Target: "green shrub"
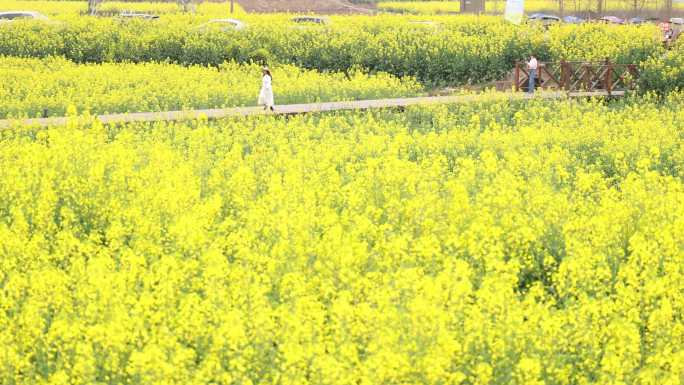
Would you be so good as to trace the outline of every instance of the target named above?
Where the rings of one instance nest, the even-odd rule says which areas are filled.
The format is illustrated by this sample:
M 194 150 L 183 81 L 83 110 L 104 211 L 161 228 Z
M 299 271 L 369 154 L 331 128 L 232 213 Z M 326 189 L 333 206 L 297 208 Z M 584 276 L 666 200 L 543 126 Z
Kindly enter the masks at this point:
M 640 90 L 643 92 L 652 91 L 660 94 L 664 94 L 675 91 L 680 91 L 684 90 L 684 47 L 680 44 L 674 49 L 661 56 L 651 58 L 643 63 L 639 81 Z
M 249 27 L 243 31 L 223 32 L 219 31 L 201 32 L 192 28 L 187 19 L 170 17 L 153 22 L 145 21 L 118 22 L 111 19 L 74 19 L 65 25 L 17 23 L 0 27 L 0 55 L 30 57 L 62 56 L 77 62 L 120 62 L 167 61 L 188 65 L 196 64 L 217 66 L 227 60 L 244 63 L 270 61 L 323 71 L 347 72 L 353 67 L 368 72 L 387 72 L 396 76 L 411 76 L 428 85 L 481 83 L 502 78 L 513 66 L 515 62 L 534 52 L 541 60 L 603 60 L 606 56 L 619 63 L 639 63 L 662 52 L 656 28 L 600 25 L 582 26 L 559 26 L 546 32 L 535 28 L 514 26 L 493 18 L 478 18 L 466 16 L 443 20 L 435 27 L 408 23 L 411 19 L 395 16 L 383 16 L 378 18 L 358 17 L 342 18 L 325 27 L 296 27 L 285 18 L 267 18 L 262 21 L 249 21 Z

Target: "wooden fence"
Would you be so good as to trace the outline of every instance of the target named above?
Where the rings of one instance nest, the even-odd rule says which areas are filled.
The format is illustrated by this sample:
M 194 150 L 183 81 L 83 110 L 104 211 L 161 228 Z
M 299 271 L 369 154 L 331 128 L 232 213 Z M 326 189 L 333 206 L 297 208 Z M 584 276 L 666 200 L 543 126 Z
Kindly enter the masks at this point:
M 611 95 L 618 90 L 622 93 L 635 88 L 639 74 L 637 64 L 614 64 L 607 60 L 603 62 L 570 62 L 566 61 L 556 62 L 539 62 L 535 83 L 537 88 L 545 89 L 562 90 L 570 92 L 594 92 L 601 91 Z M 514 84 L 516 91 L 527 90 L 529 82 L 529 71 L 525 62 L 516 62 Z

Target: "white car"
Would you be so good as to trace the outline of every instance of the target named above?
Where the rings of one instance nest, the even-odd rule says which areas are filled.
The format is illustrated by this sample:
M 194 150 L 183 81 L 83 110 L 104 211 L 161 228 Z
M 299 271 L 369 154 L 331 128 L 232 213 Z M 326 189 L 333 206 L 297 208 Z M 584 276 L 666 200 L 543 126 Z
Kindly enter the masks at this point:
M 434 26 L 438 26 L 442 24 L 432 21 L 409 21 L 409 24 L 421 26 L 427 26 L 431 27 Z
M 117 15 L 121 18 L 128 19 L 143 19 L 148 20 L 159 19 L 159 16 L 157 15 L 143 13 L 131 12 L 126 11 Z
M 49 19 L 46 16 L 38 12 L 32 11 L 4 11 L 0 13 L 0 22 L 11 22 L 15 20 L 38 20 L 45 21 Z
M 236 30 L 241 30 L 246 28 L 246 24 L 240 20 L 234 19 L 213 19 L 208 22 L 201 25 L 196 28 L 196 29 L 204 31 L 212 29 L 218 29 L 223 31 Z
M 318 24 L 321 25 L 330 24 L 330 20 L 326 17 L 306 16 L 301 16 L 290 19 L 294 22 L 299 24 L 304 23 Z
M 536 13 L 529 16 L 528 18 L 529 22 L 540 23 L 545 26 L 550 26 L 548 25 L 559 23 L 562 21 L 559 17 L 551 15 L 544 14 L 538 13 Z

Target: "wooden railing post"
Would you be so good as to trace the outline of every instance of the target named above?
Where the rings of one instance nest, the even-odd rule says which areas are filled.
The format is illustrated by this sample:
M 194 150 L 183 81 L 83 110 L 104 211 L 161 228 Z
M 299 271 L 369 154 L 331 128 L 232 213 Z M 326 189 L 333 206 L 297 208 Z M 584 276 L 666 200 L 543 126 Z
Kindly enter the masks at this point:
M 545 67 L 545 63 L 543 62 L 539 62 L 537 68 L 537 72 L 534 84 L 536 89 L 537 84 L 539 84 L 539 89 L 543 89 L 544 83 L 543 79 L 543 75 Z
M 608 93 L 609 96 L 611 96 L 612 88 L 612 74 L 613 66 L 608 58 L 606 58 L 605 62 L 606 68 L 605 72 L 604 79 L 605 88 Z
M 614 92 L 632 89 L 635 81 L 639 77 L 638 67 L 633 64 L 616 64 L 607 58 L 601 61 L 591 62 L 570 62 L 563 60 L 556 62 L 550 62 L 538 63 L 537 78 L 541 87 L 557 87 L 567 92 L 583 91 L 604 93 L 612 97 Z M 526 62 L 515 62 L 514 76 L 515 86 L 515 91 L 526 89 L 529 82 L 529 73 L 525 66 Z M 560 66 L 559 71 L 556 66 Z
M 565 60 L 561 60 L 560 65 L 560 78 L 561 76 L 560 83 L 560 88 L 563 90 L 567 90 L 567 71 L 566 64 Z
M 584 71 L 583 74 L 583 79 L 585 91 L 589 92 L 592 91 L 591 82 L 591 64 L 585 63 L 581 65 Z

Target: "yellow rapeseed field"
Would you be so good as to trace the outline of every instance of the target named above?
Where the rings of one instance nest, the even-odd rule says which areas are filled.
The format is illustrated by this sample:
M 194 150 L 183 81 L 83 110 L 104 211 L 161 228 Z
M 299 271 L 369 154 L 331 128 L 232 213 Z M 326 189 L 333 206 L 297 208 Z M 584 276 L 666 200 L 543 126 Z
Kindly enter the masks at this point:
M 261 85 L 261 66 L 256 64 L 243 65 L 227 62 L 216 68 L 200 66 L 183 66 L 165 63 L 124 63 L 76 64 L 62 58 L 28 59 L 0 56 L 0 67 L 6 77 L 0 84 L 0 118 L 15 117 L 64 116 L 69 106 L 75 107 L 79 113 L 89 112 L 95 114 L 122 112 L 158 111 L 256 105 L 258 92 Z M 322 73 L 289 65 L 272 66 L 277 104 L 308 103 L 324 101 L 337 101 L 408 96 L 416 96 L 422 92 L 422 88 L 414 79 L 407 77 L 400 79 L 384 73 L 377 73 L 370 76 L 357 71 L 349 72 L 348 77 L 341 73 Z
M 607 384 L 673 385 L 684 383 L 684 98 L 675 95 L 662 102 L 644 98 L 606 104 L 596 101 L 548 101 L 512 102 L 486 99 L 470 104 L 410 108 L 404 113 L 388 111 L 299 116 L 105 126 L 75 117 L 67 126 L 44 129 L 17 126 L 0 132 L 0 384 L 245 384 L 320 385 L 421 384 Z
M 48 22 L 17 21 L 0 26 L 0 56 L 44 58 L 58 55 L 77 63 L 112 63 L 170 62 L 185 65 L 219 66 L 224 62 L 284 64 L 326 72 L 350 72 L 360 70 L 366 73 L 384 72 L 399 77 L 411 76 L 429 88 L 482 83 L 506 78 L 516 62 L 534 53 L 541 61 L 602 61 L 609 58 L 612 62 L 638 64 L 663 54 L 662 33 L 656 25 L 628 26 L 593 24 L 556 26 L 546 31 L 535 25 L 516 26 L 506 22 L 500 17 L 467 15 L 430 17 L 427 24 L 425 17 L 396 15 L 331 17 L 330 24 L 323 26 L 297 24 L 286 14 L 238 16 L 248 25 L 239 31 L 203 30 L 202 24 L 217 16 L 201 15 L 165 15 L 157 20 L 124 20 L 114 17 L 87 17 L 66 13 Z

